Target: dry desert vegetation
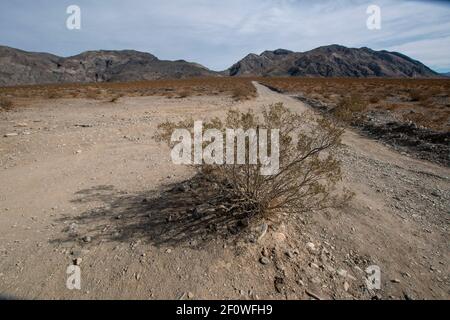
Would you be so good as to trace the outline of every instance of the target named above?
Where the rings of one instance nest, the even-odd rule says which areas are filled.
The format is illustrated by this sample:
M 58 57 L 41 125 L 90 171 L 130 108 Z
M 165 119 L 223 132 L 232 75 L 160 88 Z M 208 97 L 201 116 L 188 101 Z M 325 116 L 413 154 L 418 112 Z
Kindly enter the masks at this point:
M 449 221 L 450 195 L 449 144 L 450 80 L 428 80 L 248 78 L 216 78 L 163 80 L 117 83 L 25 86 L 0 88 L 0 293 L 3 298 L 94 299 L 450 299 L 449 261 Z M 190 119 L 201 120 L 210 125 L 233 125 L 245 127 L 278 124 L 287 130 L 282 133 L 281 177 L 262 179 L 254 168 L 198 168 L 172 164 L 167 137 L 169 130 Z M 73 263 L 81 267 L 81 290 L 68 290 L 66 268 Z M 365 269 L 375 264 L 381 269 L 381 289 L 367 288 Z M 305 142 L 294 146 L 286 133 L 299 133 Z
M 256 90 L 248 79 L 212 78 L 199 78 L 145 81 L 140 81 L 120 83 L 97 83 L 63 84 L 35 85 L 8 87 L 0 87 L 0 96 L 5 99 L 5 97 L 26 98 L 58 99 L 63 98 L 83 98 L 99 100 L 108 100 L 115 103 L 120 97 L 125 96 L 129 97 L 162 96 L 169 98 L 185 98 L 190 96 L 221 95 L 229 96 L 236 100 L 244 100 L 255 96 Z
M 280 92 L 292 94 L 325 113 L 341 119 L 359 129 L 365 134 L 380 140 L 402 152 L 410 153 L 414 156 L 444 164 L 449 166 L 450 116 L 450 81 L 446 79 L 335 79 L 318 78 L 314 79 L 302 78 L 269 78 L 261 80 L 261 82 Z

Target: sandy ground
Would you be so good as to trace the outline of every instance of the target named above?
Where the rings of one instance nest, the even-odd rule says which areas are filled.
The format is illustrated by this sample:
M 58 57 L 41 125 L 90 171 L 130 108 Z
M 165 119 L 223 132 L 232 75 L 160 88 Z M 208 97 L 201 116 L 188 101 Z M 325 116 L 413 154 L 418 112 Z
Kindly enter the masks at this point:
M 190 115 L 197 119 L 223 114 L 230 108 L 256 108 L 279 101 L 300 113 L 309 108 L 301 102 L 256 84 L 259 97 L 239 104 L 226 97 L 190 97 L 183 99 L 169 99 L 161 97 L 122 98 L 116 103 L 78 99 L 32 101 L 27 107 L 0 115 L 0 293 L 4 298 L 87 299 L 309 299 L 316 297 L 338 299 L 424 299 L 450 298 L 449 267 L 449 247 L 450 169 L 406 157 L 376 142 L 348 130 L 344 137 L 345 147 L 341 155 L 346 186 L 357 194 L 349 207 L 339 211 L 314 212 L 301 217 L 284 217 L 279 221 L 268 221 L 269 231 L 256 243 L 244 238 L 236 240 L 208 233 L 208 226 L 188 219 L 174 223 L 169 217 L 175 201 L 163 195 L 164 190 L 192 176 L 190 169 L 172 164 L 168 147 L 156 143 L 152 138 L 157 124 L 169 118 L 175 120 Z M 77 258 L 81 258 L 81 290 L 68 290 L 66 268 Z M 364 270 L 371 264 L 381 267 L 381 290 L 367 290 Z M 267 257 L 266 264 L 259 262 L 262 256 Z M 17 136 L 2 137 L 16 131 Z

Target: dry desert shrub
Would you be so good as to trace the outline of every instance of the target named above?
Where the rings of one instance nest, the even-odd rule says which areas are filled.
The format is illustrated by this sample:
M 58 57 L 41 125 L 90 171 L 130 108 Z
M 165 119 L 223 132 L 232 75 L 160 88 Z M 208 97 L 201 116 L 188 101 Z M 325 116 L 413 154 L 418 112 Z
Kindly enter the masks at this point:
M 6 111 L 8 111 L 12 110 L 13 106 L 13 102 L 9 99 L 2 97 L 0 97 L 0 109 Z
M 50 90 L 52 91 L 48 91 L 46 97 L 48 99 L 56 99 L 60 97 L 60 94 L 56 91 Z
M 363 100 L 360 95 L 356 94 L 350 95 L 352 96 L 342 98 L 337 105 L 332 111 L 332 114 L 338 119 L 344 122 L 351 122 L 357 120 L 362 114 L 366 108 L 366 104 Z
M 407 104 L 395 103 L 385 103 L 382 105 L 384 110 L 394 111 L 399 110 L 403 110 L 411 108 L 409 107 L 411 106 Z
M 426 94 L 422 91 L 424 90 L 416 89 L 411 89 L 409 92 L 410 97 L 411 101 L 415 102 L 420 101 L 424 101 L 428 99 L 428 94 Z
M 231 94 L 232 98 L 236 101 L 239 101 L 244 100 L 249 98 L 249 91 L 245 88 L 238 87 L 233 89 Z
M 117 95 L 113 95 L 109 101 L 109 102 L 114 103 L 118 102 L 119 100 L 123 95 L 121 94 L 115 94 Z
M 405 121 L 410 121 L 420 126 L 425 127 L 431 127 L 432 123 L 423 113 L 417 112 L 411 112 L 402 116 Z
M 343 131 L 327 119 L 317 119 L 312 116 L 295 114 L 279 103 L 265 108 L 259 116 L 250 111 L 244 112 L 233 110 L 228 112 L 225 121 L 215 118 L 203 123 L 204 130 L 211 128 L 218 129 L 225 137 L 226 128 L 230 128 L 248 130 L 252 128 L 279 129 L 279 170 L 271 175 L 261 175 L 261 163 L 249 164 L 249 160 L 252 155 L 249 150 L 250 142 L 247 136 L 246 143 L 245 164 L 210 164 L 194 165 L 202 177 L 211 186 L 210 190 L 216 188 L 217 192 L 208 203 L 213 209 L 225 214 L 235 214 L 250 221 L 281 212 L 291 214 L 297 214 L 308 211 L 340 206 L 344 205 L 351 197 L 351 193 L 345 190 L 339 195 L 335 192 L 337 184 L 341 179 L 340 162 L 334 157 L 340 145 L 340 138 Z M 171 135 L 176 128 L 193 128 L 193 119 L 187 119 L 176 123 L 168 121 L 159 125 L 154 139 L 168 143 L 172 148 Z M 273 153 L 272 142 L 267 147 Z
M 183 90 L 178 94 L 177 98 L 181 99 L 186 98 L 190 96 L 191 96 L 191 92 L 190 92 L 187 90 Z
M 380 97 L 378 96 L 373 96 L 369 98 L 369 102 L 373 104 L 375 104 L 379 102 L 380 101 Z
M 411 110 L 407 113 L 403 114 L 402 117 L 405 121 L 410 121 L 421 127 L 432 129 L 436 131 L 449 132 L 450 130 L 450 111 L 442 110 L 439 112 L 435 112 L 431 115 L 429 115 L 426 109 L 422 111 L 415 111 Z
M 85 93 L 85 97 L 89 99 L 99 99 L 100 95 L 100 92 L 98 90 L 94 90 L 90 89 Z

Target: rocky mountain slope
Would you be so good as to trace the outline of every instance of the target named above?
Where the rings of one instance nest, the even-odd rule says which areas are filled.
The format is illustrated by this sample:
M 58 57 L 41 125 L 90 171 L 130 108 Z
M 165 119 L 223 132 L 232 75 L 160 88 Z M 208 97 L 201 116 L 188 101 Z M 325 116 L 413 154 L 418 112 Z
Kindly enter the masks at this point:
M 305 52 L 293 52 L 288 50 L 280 49 L 273 51 L 266 51 L 259 55 L 251 53 L 227 70 L 227 74 L 231 76 L 289 76 L 332 77 L 399 77 L 418 78 L 439 77 L 438 74 L 427 67 L 423 64 L 397 52 L 377 51 L 367 48 L 355 49 L 337 45 L 332 45 L 317 48 L 313 50 Z
M 160 60 L 152 54 L 130 50 L 118 51 L 88 51 L 75 56 L 65 58 L 45 53 L 38 53 L 28 52 L 8 47 L 0 46 L 0 86 L 55 83 L 118 81 L 148 80 L 166 78 L 183 78 L 199 76 L 211 76 L 217 74 L 198 64 L 187 62 L 183 60 L 173 61 Z
M 368 48 L 353 49 L 337 45 L 323 46 L 307 52 L 297 52 L 281 49 L 273 51 L 266 51 L 259 55 L 251 53 L 224 72 L 215 72 L 199 64 L 182 60 L 172 61 L 160 60 L 152 54 L 133 50 L 113 51 L 89 51 L 67 58 L 45 53 L 28 52 L 0 45 L 0 86 L 58 83 L 71 83 L 102 82 L 106 81 L 117 82 L 143 80 L 188 78 L 206 76 L 280 76 L 333 77 L 391 77 L 426 78 L 442 76 L 428 68 L 423 64 L 399 53 L 384 51 L 375 51 Z

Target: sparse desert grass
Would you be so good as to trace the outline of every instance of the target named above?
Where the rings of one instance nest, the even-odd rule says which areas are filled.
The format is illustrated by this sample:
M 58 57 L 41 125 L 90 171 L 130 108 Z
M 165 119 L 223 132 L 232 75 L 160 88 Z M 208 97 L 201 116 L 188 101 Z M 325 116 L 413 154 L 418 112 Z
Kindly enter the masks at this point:
M 110 101 L 119 96 L 164 96 L 172 98 L 184 98 L 190 96 L 214 95 L 221 94 L 229 96 L 236 100 L 242 100 L 249 99 L 256 96 L 256 90 L 252 84 L 250 79 L 218 77 L 216 78 L 201 78 L 170 80 L 157 80 L 141 81 L 122 83 L 102 83 L 80 84 L 64 84 L 44 85 L 5 87 L 0 87 L 0 96 L 8 95 L 13 97 L 24 98 L 41 98 L 45 99 L 68 98 L 104 99 Z
M 425 101 L 431 97 L 431 94 L 428 92 L 424 91 L 424 89 L 419 88 L 415 88 L 411 90 L 410 89 L 409 93 L 411 101 L 416 102 L 421 101 Z
M 256 80 L 282 92 L 297 94 L 302 94 L 308 98 L 315 99 L 345 110 L 363 114 L 372 110 L 385 110 L 393 113 L 396 118 L 412 121 L 418 125 L 440 131 L 450 131 L 450 117 L 449 113 L 450 99 L 450 80 L 446 79 L 363 79 L 341 78 L 262 78 Z M 359 111 L 354 109 L 356 105 L 351 102 L 353 96 L 358 96 L 363 106 Z

